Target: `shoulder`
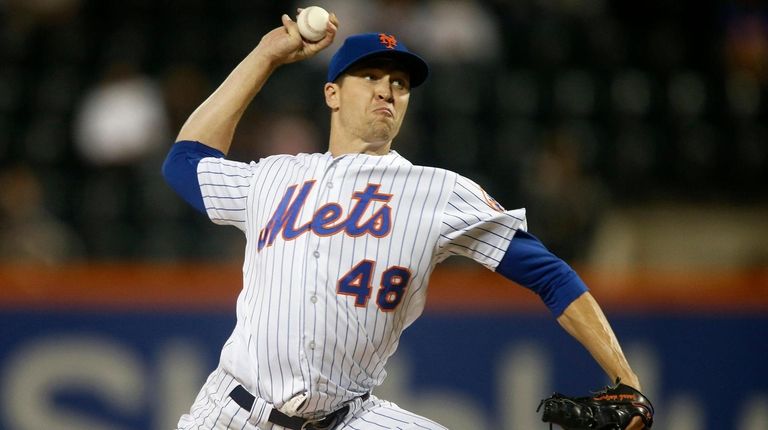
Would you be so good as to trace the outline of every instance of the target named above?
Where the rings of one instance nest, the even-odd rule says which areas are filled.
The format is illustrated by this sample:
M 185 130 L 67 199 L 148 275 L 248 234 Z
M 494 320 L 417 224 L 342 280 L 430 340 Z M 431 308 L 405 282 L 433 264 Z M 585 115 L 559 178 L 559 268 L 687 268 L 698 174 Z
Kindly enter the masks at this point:
M 454 171 L 443 168 L 431 166 L 427 166 L 412 164 L 400 156 L 401 159 L 406 161 L 413 169 L 418 169 L 435 176 L 445 178 L 445 183 L 450 184 L 452 189 L 456 192 L 461 192 L 474 194 L 482 196 L 487 196 L 486 190 L 475 181 Z
M 290 154 L 277 154 L 268 156 L 261 158 L 257 161 L 258 164 L 271 163 L 279 161 L 286 161 L 297 160 L 305 158 L 314 154 L 305 154 L 297 154 L 296 155 Z
M 295 155 L 287 154 L 278 154 L 261 158 L 257 161 L 246 162 L 227 158 L 211 157 L 206 157 L 200 160 L 199 171 L 212 173 L 225 171 L 230 172 L 237 171 L 243 174 L 256 175 L 260 172 L 274 172 L 274 169 L 291 166 L 306 164 L 306 165 L 313 164 L 314 160 L 322 158 L 323 154 L 299 154 Z
M 477 202 L 481 203 L 479 207 L 486 205 L 496 212 L 506 212 L 506 209 L 481 186 L 477 182 L 462 175 L 456 173 L 456 180 L 454 188 L 453 197 L 466 203 L 475 206 L 479 206 L 472 202 Z
M 301 153 L 297 154 L 278 154 L 267 156 L 256 161 L 251 162 L 252 165 L 259 165 L 261 166 L 277 164 L 308 164 L 316 162 L 326 157 L 326 154 L 318 153 Z
M 399 155 L 399 160 L 406 165 L 412 169 L 424 172 L 435 176 L 442 177 L 454 182 L 461 176 L 457 173 L 447 169 L 433 166 L 429 166 L 414 164 L 409 161 L 403 157 Z

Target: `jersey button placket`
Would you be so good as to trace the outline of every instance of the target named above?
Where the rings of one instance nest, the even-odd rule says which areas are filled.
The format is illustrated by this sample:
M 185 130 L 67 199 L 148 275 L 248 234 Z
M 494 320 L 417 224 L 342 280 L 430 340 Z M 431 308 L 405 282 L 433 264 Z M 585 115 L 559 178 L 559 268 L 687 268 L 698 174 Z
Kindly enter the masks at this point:
M 317 307 L 319 289 L 324 288 L 323 282 L 314 275 L 315 271 L 319 271 L 321 276 L 323 270 L 319 267 L 326 263 L 320 251 L 321 241 L 311 230 L 307 236 L 307 246 L 308 254 L 311 255 L 309 266 L 311 269 L 308 273 L 308 279 L 305 280 L 307 288 L 306 292 L 309 297 L 309 304 L 306 308 L 305 332 L 303 337 L 304 347 L 310 361 L 322 360 L 318 355 L 319 343 L 322 339 L 318 342 L 316 339 L 315 324 L 322 319 L 322 310 Z M 326 169 L 325 173 L 319 181 L 314 200 L 311 205 L 306 206 L 310 213 L 315 213 L 318 209 L 327 199 L 327 189 L 334 187 L 327 182 L 324 187 L 325 178 L 331 176 L 335 170 L 335 163 L 331 163 Z

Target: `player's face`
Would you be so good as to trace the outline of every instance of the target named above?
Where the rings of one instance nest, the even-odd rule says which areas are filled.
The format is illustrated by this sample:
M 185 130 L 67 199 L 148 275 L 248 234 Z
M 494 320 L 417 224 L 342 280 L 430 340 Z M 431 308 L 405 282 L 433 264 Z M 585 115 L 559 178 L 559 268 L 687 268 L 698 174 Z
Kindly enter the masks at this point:
M 381 59 L 363 63 L 347 71 L 339 83 L 338 110 L 341 125 L 347 131 L 366 142 L 386 144 L 391 142 L 398 133 L 407 109 L 410 93 L 410 82 L 408 73 L 400 68 L 390 60 Z

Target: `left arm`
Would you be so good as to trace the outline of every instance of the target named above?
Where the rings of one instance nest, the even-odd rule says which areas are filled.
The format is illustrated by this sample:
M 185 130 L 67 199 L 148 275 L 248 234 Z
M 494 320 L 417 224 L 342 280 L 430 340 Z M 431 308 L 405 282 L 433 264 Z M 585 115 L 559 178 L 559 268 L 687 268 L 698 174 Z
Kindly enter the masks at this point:
M 625 384 L 640 390 L 639 380 L 630 367 L 608 322 L 599 306 L 579 276 L 562 260 L 550 252 L 536 237 L 525 231 L 520 230 L 513 237 L 502 260 L 496 269 L 498 273 L 538 294 L 563 328 L 586 348 L 612 380 L 619 376 Z
M 626 385 L 640 389 L 638 378 L 630 368 L 611 328 L 593 297 L 589 294 L 587 286 L 569 265 L 549 251 L 537 238 L 526 231 L 524 210 L 505 211 L 489 201 L 489 197 L 480 186 L 466 178 L 459 176 L 451 196 L 445 208 L 438 246 L 437 258 L 452 255 L 467 256 L 537 294 L 564 329 L 585 347 L 611 378 L 620 377 Z M 640 417 L 635 417 L 633 421 L 625 430 L 636 430 L 644 427 Z
M 496 271 L 511 280 L 537 293 L 542 299 L 564 329 L 587 349 L 592 356 L 613 381 L 619 376 L 623 383 L 641 391 L 639 379 L 630 366 L 607 319 L 593 296 L 588 292 L 586 286 L 570 266 L 550 252 L 538 239 L 524 231 L 519 230 L 511 240 L 507 250 Z M 640 417 L 634 417 L 625 430 L 639 430 L 645 427 Z
M 590 293 L 586 292 L 570 304 L 565 310 L 561 316 L 557 318 L 558 323 L 572 336 L 584 346 L 614 382 L 618 376 L 622 382 L 638 390 L 642 389 L 636 374 L 632 371 L 613 331 L 599 305 Z

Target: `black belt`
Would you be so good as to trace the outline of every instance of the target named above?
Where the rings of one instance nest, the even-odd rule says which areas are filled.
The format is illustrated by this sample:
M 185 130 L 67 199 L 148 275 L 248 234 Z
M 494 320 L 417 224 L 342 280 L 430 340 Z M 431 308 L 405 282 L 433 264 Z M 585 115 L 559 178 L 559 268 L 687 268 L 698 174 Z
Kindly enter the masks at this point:
M 336 423 L 337 418 L 341 418 L 349 412 L 350 406 L 346 405 L 335 411 L 320 419 L 306 419 L 299 417 L 291 417 L 273 408 L 268 419 L 271 422 L 278 425 L 292 430 L 315 429 L 325 429 Z M 233 389 L 229 395 L 240 407 L 246 410 L 251 411 L 256 398 L 240 385 Z M 369 398 L 369 392 L 360 397 L 364 401 Z

